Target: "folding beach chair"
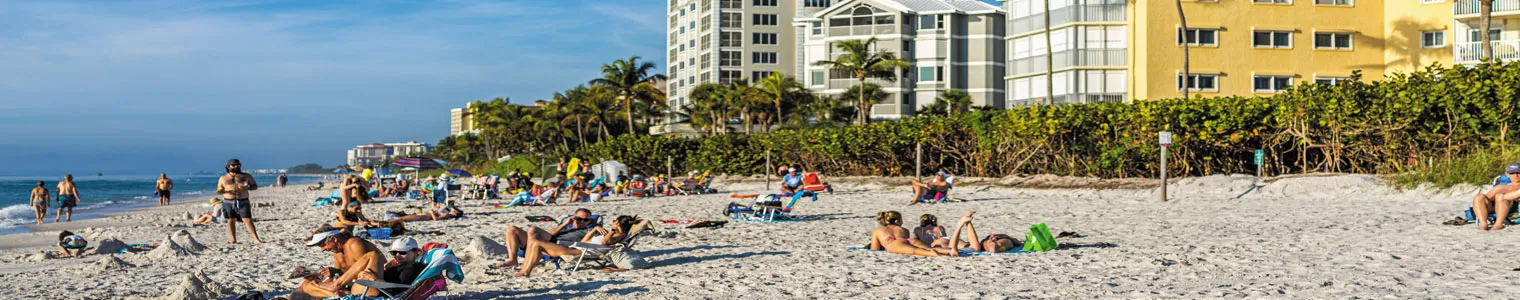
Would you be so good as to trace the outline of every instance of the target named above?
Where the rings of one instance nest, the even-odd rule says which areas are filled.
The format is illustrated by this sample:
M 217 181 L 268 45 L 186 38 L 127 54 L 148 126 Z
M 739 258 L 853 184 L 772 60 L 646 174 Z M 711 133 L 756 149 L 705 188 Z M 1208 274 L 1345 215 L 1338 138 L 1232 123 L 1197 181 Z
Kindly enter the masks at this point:
M 652 234 L 653 230 L 653 226 L 649 220 L 636 224 L 630 228 L 629 236 L 623 241 L 610 245 L 605 245 L 590 243 L 584 243 L 576 242 L 567 246 L 582 251 L 581 255 L 569 256 L 562 257 L 563 260 L 568 260 L 571 266 L 565 270 L 567 275 L 579 269 L 583 264 L 588 263 L 597 264 L 597 268 L 605 268 L 611 263 L 607 258 L 612 254 L 618 252 L 630 251 L 644 235 Z
M 828 186 L 822 182 L 817 172 L 811 172 L 804 175 L 802 186 L 798 189 L 803 191 L 820 192 L 827 190 Z
M 763 196 L 757 195 L 730 195 L 731 198 L 753 198 L 755 203 L 748 206 L 736 203 L 732 203 L 725 209 L 724 214 L 734 220 L 752 222 L 768 222 L 797 221 L 801 219 L 794 218 L 791 214 L 795 205 L 802 197 L 809 197 L 814 201 L 818 200 L 816 194 L 808 191 L 802 191 L 792 194 L 771 194 Z M 782 198 L 790 197 L 789 201 L 783 203 Z
M 381 299 L 408 300 L 417 300 L 428 299 L 439 292 L 447 291 L 447 282 L 452 281 L 460 284 L 464 278 L 464 274 L 461 269 L 457 258 L 450 249 L 430 249 L 423 257 L 423 263 L 428 265 L 412 284 L 408 285 L 366 280 L 355 280 L 355 284 L 365 287 L 363 294 L 367 294 L 369 289 L 377 289 L 386 297 Z M 391 293 L 391 290 L 406 289 L 401 293 Z

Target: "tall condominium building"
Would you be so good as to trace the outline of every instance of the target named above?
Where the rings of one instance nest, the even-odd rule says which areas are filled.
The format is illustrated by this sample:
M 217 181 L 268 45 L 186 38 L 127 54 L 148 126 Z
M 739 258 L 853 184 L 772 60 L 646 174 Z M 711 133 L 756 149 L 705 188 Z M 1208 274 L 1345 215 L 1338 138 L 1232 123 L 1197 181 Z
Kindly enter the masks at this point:
M 473 106 L 473 102 L 467 104 L 465 108 L 454 108 L 450 110 L 451 124 L 450 135 L 458 135 L 464 133 L 478 132 L 476 128 L 474 128 L 472 112 Z
M 351 166 L 371 166 L 382 163 L 386 159 L 394 157 L 426 153 L 431 147 L 427 144 L 414 141 L 399 143 L 377 143 L 366 145 L 359 145 L 352 149 L 347 151 L 347 164 Z
M 726 83 L 743 78 L 750 79 L 764 77 L 777 70 L 793 76 L 796 49 L 795 32 L 790 24 L 802 0 L 668 0 L 668 27 L 667 98 L 671 106 L 677 109 L 691 103 L 687 96 L 695 85 L 702 83 Z
M 807 38 L 802 39 L 803 59 L 796 66 L 807 75 L 799 79 L 815 92 L 828 95 L 840 94 L 859 82 L 853 73 L 835 71 L 812 64 L 818 61 L 833 60 L 844 54 L 834 44 L 845 40 L 878 38 L 873 50 L 885 51 L 909 62 L 913 67 L 898 71 L 895 82 L 873 78 L 866 81 L 882 86 L 889 98 L 877 103 L 870 112 L 872 118 L 895 119 L 910 116 L 918 109 L 933 102 L 936 96 L 947 90 L 960 90 L 970 93 L 974 105 L 1002 108 L 1005 104 L 1004 75 L 1004 13 L 999 7 L 975 0 L 840 0 L 800 18 L 794 24 Z
M 1298 83 L 1340 83 L 1359 71 L 1363 80 L 1379 80 L 1389 73 L 1414 71 L 1436 62 L 1446 65 L 1475 63 L 1480 55 L 1476 0 L 1458 0 L 1454 5 L 1444 0 L 1271 0 L 1230 1 L 1208 0 L 1182 2 L 1188 27 L 1184 32 L 1173 1 L 1140 2 L 1120 0 L 1048 0 L 1024 0 L 1002 0 L 1008 15 L 1008 85 L 1012 105 L 1078 103 L 1156 99 L 1180 97 L 1184 88 L 1195 96 L 1270 96 Z M 1520 36 L 1520 0 L 1497 0 L 1495 7 L 1495 58 L 1520 59 L 1516 43 Z M 1190 52 L 1189 69 L 1185 74 L 1182 67 L 1184 43 Z

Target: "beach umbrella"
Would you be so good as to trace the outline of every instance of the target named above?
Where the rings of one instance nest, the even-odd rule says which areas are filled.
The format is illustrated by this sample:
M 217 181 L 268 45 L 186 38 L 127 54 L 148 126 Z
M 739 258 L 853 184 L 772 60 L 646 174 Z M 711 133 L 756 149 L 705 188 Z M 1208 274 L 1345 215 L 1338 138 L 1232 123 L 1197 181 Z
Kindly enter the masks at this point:
M 460 169 L 453 169 L 446 171 L 449 173 L 457 176 L 464 177 L 469 177 L 473 176 L 468 172 Z
M 352 172 L 346 169 L 335 169 L 332 173 L 339 174 L 347 173 Z

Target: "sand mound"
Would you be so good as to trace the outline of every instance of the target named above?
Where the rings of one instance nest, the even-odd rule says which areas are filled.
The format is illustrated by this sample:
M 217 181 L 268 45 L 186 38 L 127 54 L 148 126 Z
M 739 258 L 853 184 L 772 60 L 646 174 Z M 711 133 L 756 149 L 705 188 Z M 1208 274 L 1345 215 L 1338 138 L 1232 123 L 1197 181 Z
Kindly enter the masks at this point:
M 1260 192 L 1263 196 L 1278 197 L 1322 199 L 1338 198 L 1357 195 L 1380 194 L 1380 195 L 1389 194 L 1393 191 L 1373 175 L 1317 174 L 1307 174 L 1288 177 L 1280 177 L 1272 181 L 1262 188 Z
M 163 259 L 191 255 L 192 253 L 173 239 L 172 235 L 166 236 L 158 246 L 158 247 L 146 253 L 149 258 Z
M 1147 179 L 1104 179 L 1089 177 L 1063 176 L 1044 174 L 1032 175 L 1034 176 L 1012 175 L 994 181 L 988 180 L 957 179 L 956 186 L 965 186 L 973 183 L 988 184 L 994 184 L 1006 187 L 1037 189 L 1128 189 L 1154 188 L 1160 181 Z
M 194 238 L 187 230 L 180 230 L 173 233 L 171 239 L 178 243 L 187 250 L 192 253 L 198 254 L 207 249 L 207 247 L 196 240 Z
M 498 256 L 504 256 L 507 252 L 507 248 L 503 245 L 485 237 L 476 237 L 471 240 L 468 246 L 460 250 L 460 257 L 461 261 L 466 263 Z
M 104 238 L 106 239 L 99 240 L 93 253 L 98 254 L 115 254 L 128 247 L 128 245 L 120 240 L 113 238 Z
M 197 270 L 192 274 L 186 275 L 181 284 L 170 293 L 159 299 L 172 300 L 202 300 L 217 299 L 228 292 L 225 288 L 213 282 L 201 271 L 201 270 Z
M 29 255 L 24 258 L 25 261 L 34 262 L 39 262 L 54 258 L 56 256 L 51 252 L 46 251 L 42 251 L 37 253 Z
M 1237 174 L 1235 175 L 1214 175 L 1199 177 L 1189 177 L 1180 179 L 1170 184 L 1168 192 L 1170 197 L 1183 198 L 1230 199 L 1239 196 L 1252 188 L 1257 182 L 1257 177 Z
M 112 270 L 117 270 L 134 267 L 136 266 L 126 262 L 113 255 L 107 255 L 99 260 L 88 268 L 87 270 L 92 273 L 101 273 Z

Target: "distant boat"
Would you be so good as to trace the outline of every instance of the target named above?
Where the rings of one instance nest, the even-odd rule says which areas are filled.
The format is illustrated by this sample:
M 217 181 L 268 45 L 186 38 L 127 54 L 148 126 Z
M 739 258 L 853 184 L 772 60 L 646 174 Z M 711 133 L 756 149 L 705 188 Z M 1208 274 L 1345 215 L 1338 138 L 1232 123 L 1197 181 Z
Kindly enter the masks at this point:
M 98 171 L 97 175 L 98 177 L 103 176 L 103 173 L 99 173 Z

